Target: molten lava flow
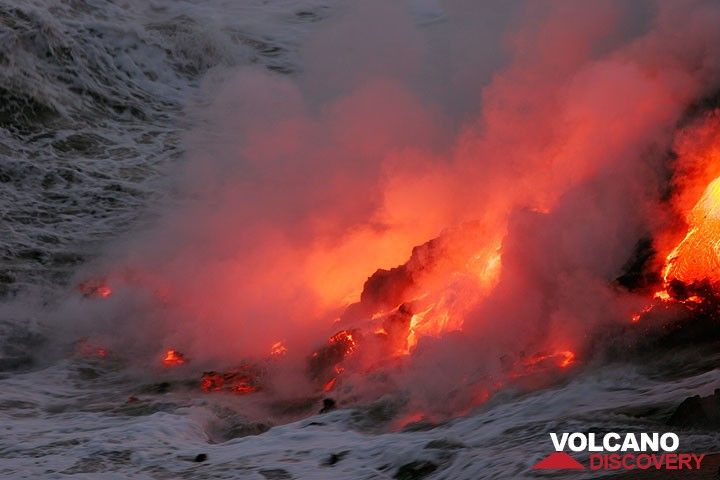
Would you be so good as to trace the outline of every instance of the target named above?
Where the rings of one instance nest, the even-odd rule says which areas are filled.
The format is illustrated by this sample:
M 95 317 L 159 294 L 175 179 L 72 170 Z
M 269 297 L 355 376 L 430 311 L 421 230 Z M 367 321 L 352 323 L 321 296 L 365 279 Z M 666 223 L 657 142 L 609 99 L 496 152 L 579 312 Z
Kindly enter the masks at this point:
M 521 376 L 551 370 L 556 368 L 565 369 L 573 365 L 576 359 L 576 355 L 573 351 L 566 350 L 550 353 L 538 353 L 531 356 L 520 361 L 514 369 L 512 376 Z
M 370 321 L 370 331 L 383 339 L 390 356 L 409 355 L 422 337 L 438 337 L 449 332 L 461 330 L 468 312 L 492 291 L 499 279 L 501 266 L 501 245 L 505 230 L 492 230 L 478 222 L 468 222 L 446 230 L 441 235 L 414 248 L 409 259 L 403 264 L 390 269 L 378 269 L 365 283 L 360 297 L 360 301 L 348 307 L 341 318 L 345 322 L 355 325 Z
M 560 352 L 561 357 L 562 357 L 560 362 L 558 366 L 561 368 L 566 368 L 570 366 L 574 363 L 575 359 L 575 353 L 570 351 Z
M 703 303 L 703 298 L 695 294 L 686 292 L 685 286 L 704 282 L 712 285 L 720 281 L 720 176 L 707 186 L 699 201 L 693 207 L 687 216 L 688 230 L 684 237 L 667 256 L 662 272 L 663 288 L 654 294 L 654 299 L 664 303 L 673 301 L 689 305 Z M 632 316 L 632 321 L 637 323 L 643 314 L 651 310 L 653 305 L 643 308 L 643 311 Z
M 714 282 L 720 280 L 720 176 L 709 184 L 701 198 L 691 211 L 687 219 L 690 228 L 684 238 L 667 257 L 667 261 L 663 273 L 663 278 L 666 284 L 671 280 L 678 280 L 687 284 L 697 281 L 707 280 Z
M 496 239 L 486 244 L 485 248 L 474 251 L 466 262 L 456 271 L 451 272 L 445 281 L 441 282 L 439 291 L 424 292 L 410 303 L 421 309 L 411 316 L 405 348 L 399 349 L 397 353 L 408 354 L 413 350 L 421 336 L 427 336 L 436 337 L 448 332 L 461 330 L 463 325 L 465 310 L 481 297 L 488 294 L 498 281 L 501 265 L 500 240 Z
M 357 347 L 357 342 L 354 336 L 352 331 L 344 330 L 339 332 L 334 335 L 328 340 L 331 345 L 341 345 L 343 349 L 345 355 L 353 353 Z
M 683 216 L 688 227 L 679 243 L 666 245 L 668 251 L 662 271 L 663 289 L 654 296 L 661 301 L 678 300 L 693 303 L 700 303 L 689 299 L 682 286 L 702 282 L 713 284 L 720 280 L 720 109 L 708 113 L 694 123 L 680 131 L 675 140 L 674 147 L 677 158 L 674 165 L 675 171 L 672 183 L 675 192 L 672 200 L 673 208 Z
M 717 290 L 716 284 L 720 279 L 720 177 L 716 177 L 706 185 L 700 198 L 684 217 L 688 226 L 685 236 L 674 247 L 666 257 L 662 270 L 662 288 L 655 292 L 653 298 L 654 302 L 631 316 L 632 323 L 640 321 L 644 314 L 651 312 L 657 305 L 682 304 L 691 309 L 703 304 L 708 292 L 705 288 Z M 694 152 L 693 156 L 706 161 L 700 163 L 713 163 L 713 159 L 717 157 L 716 163 L 720 166 L 720 157 L 710 153 Z M 676 181 L 683 185 L 686 190 L 697 190 L 697 185 L 687 185 L 688 181 L 681 179 Z M 682 205 L 686 200 L 676 202 Z M 684 197 L 682 191 L 679 197 Z M 712 148 L 717 148 L 714 143 Z M 689 141 L 686 137 L 685 142 Z
M 345 369 L 341 364 L 346 358 L 354 353 L 357 349 L 359 344 L 362 340 L 360 333 L 356 330 L 342 330 L 331 336 L 328 340 L 326 344 L 315 351 L 308 357 L 307 372 L 310 378 L 318 383 L 318 389 L 321 385 L 322 390 L 326 392 L 332 390 L 335 386 L 339 375 L 343 373 Z
M 323 386 L 323 390 L 324 392 L 328 392 L 333 390 L 337 382 L 337 377 L 333 377 Z
M 247 394 L 256 392 L 260 390 L 260 381 L 262 373 L 256 366 L 245 364 L 233 370 L 223 373 L 212 371 L 203 373 L 200 384 L 201 391 L 210 392 L 218 392 L 223 391 L 238 394 Z
M 185 364 L 186 362 L 185 356 L 180 352 L 173 349 L 169 349 L 166 353 L 162 361 L 165 366 L 179 366 Z

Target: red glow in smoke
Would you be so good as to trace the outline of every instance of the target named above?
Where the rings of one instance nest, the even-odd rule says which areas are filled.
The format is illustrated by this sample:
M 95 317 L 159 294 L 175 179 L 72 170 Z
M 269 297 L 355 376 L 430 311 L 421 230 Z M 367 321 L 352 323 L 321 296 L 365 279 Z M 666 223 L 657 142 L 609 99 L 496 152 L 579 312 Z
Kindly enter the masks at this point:
M 278 341 L 271 346 L 270 355 L 273 356 L 281 356 L 286 354 L 287 353 L 287 349 L 283 343 L 284 342 Z
M 90 340 L 86 338 L 82 338 L 77 342 L 76 346 L 76 350 L 77 354 L 83 357 L 88 358 L 106 358 L 109 354 L 109 350 L 102 346 L 94 344 Z
M 665 159 L 648 158 L 647 152 L 663 145 L 690 103 L 706 94 L 720 53 L 715 10 L 661 4 L 641 32 L 628 39 L 622 5 L 602 1 L 592 6 L 560 1 L 545 8 L 531 5 L 507 38 L 508 61 L 484 83 L 475 81 L 452 102 L 472 98 L 464 120 L 446 122 L 443 98 L 428 98 L 421 80 L 403 81 L 425 69 L 403 54 L 402 75 L 358 67 L 357 78 L 343 70 L 347 84 L 332 86 L 337 95 L 309 96 L 289 79 L 243 70 L 207 109 L 213 131 L 198 131 L 196 137 L 219 139 L 216 151 L 189 155 L 188 188 L 209 195 L 191 210 L 171 217 L 129 261 L 151 291 L 162 290 L 161 303 L 173 320 L 172 334 L 185 335 L 197 354 L 225 358 L 230 366 L 240 359 L 272 359 L 272 367 L 304 357 L 307 380 L 317 392 L 350 387 L 351 376 L 382 368 L 395 372 L 398 385 L 419 396 L 433 387 L 444 393 L 467 387 L 471 404 L 485 401 L 500 386 L 537 373 L 572 371 L 580 361 L 589 330 L 618 311 L 621 296 L 611 284 L 640 233 L 652 230 L 663 278 L 655 299 L 647 298 L 648 307 L 622 310 L 621 321 L 637 322 L 659 302 L 702 303 L 701 297 L 673 298 L 670 281 L 720 280 L 720 258 L 714 245 L 720 235 L 720 175 L 718 115 L 683 131 L 676 141 L 671 213 L 656 193 L 664 189 Z M 203 374 L 200 384 L 202 391 L 247 394 L 268 387 L 256 365 Z M 306 52 L 324 71 L 337 71 L 336 65 L 320 63 L 345 37 L 334 30 Z M 113 291 L 103 280 L 80 285 L 84 296 L 107 298 Z M 421 361 L 447 352 L 458 356 L 428 376 Z M 424 59 L 424 44 L 413 36 L 394 38 L 409 51 Z M 462 353 L 450 343 L 454 338 L 483 340 Z M 309 69 L 304 84 L 324 85 L 327 77 Z M 499 372 L 474 372 L 500 359 L 508 359 Z M 162 363 L 181 366 L 185 359 L 172 349 Z M 381 55 L 358 42 L 362 60 Z M 229 106 L 242 104 L 258 114 L 248 118 Z M 227 165 L 248 165 L 232 173 Z M 451 72 L 454 80 L 469 72 Z

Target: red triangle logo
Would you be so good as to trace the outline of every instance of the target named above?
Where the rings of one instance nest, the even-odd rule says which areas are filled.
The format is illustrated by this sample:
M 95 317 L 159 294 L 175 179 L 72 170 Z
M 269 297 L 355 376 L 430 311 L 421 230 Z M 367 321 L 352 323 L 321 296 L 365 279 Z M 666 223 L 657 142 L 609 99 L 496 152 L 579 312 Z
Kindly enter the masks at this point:
M 582 470 L 586 468 L 583 465 L 566 453 L 561 451 L 562 452 L 554 452 L 538 462 L 531 468 L 534 470 L 567 469 L 576 470 Z

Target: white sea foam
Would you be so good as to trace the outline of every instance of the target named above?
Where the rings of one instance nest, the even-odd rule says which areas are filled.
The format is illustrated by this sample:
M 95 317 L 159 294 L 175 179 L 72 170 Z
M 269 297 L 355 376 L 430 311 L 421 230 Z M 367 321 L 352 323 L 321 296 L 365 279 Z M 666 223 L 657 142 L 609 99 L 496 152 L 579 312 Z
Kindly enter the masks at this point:
M 223 416 L 223 404 L 235 402 L 233 397 L 175 392 L 160 394 L 138 394 L 139 402 L 127 403 L 127 394 L 139 388 L 132 379 L 112 369 L 105 370 L 96 363 L 75 360 L 3 379 L 2 405 L 3 433 L 0 443 L 1 475 L 11 477 L 22 474 L 30 478 L 96 478 L 100 474 L 107 478 L 183 478 L 392 478 L 404 465 L 427 462 L 437 467 L 434 479 L 525 478 L 529 466 L 553 450 L 548 432 L 581 430 L 654 431 L 657 414 L 644 418 L 640 412 L 655 410 L 663 412 L 689 394 L 710 394 L 720 381 L 718 370 L 673 381 L 652 380 L 636 369 L 613 367 L 586 373 L 564 385 L 521 397 L 505 392 L 474 413 L 429 430 L 371 433 L 358 425 L 367 426 L 368 411 L 360 408 L 341 410 L 274 427 L 267 432 L 217 443 L 211 442 L 213 425 L 229 419 Z M 682 450 L 710 451 L 717 447 L 718 434 L 680 433 Z M 86 378 L 90 368 L 97 368 L 98 378 Z M 208 457 L 206 462 L 193 461 L 202 452 Z

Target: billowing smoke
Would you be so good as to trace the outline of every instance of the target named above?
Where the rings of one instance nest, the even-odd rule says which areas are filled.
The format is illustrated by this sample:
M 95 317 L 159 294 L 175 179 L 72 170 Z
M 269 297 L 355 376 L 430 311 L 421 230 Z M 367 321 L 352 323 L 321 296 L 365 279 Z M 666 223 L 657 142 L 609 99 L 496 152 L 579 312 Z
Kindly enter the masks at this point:
M 211 104 L 190 109 L 197 125 L 187 139 L 185 167 L 178 184 L 183 199 L 171 203 L 151 229 L 120 242 L 95 273 L 106 276 L 115 293 L 103 303 L 69 305 L 65 310 L 88 319 L 79 331 L 94 332 L 111 342 L 129 342 L 155 354 L 174 346 L 201 365 L 227 365 L 244 358 L 268 355 L 274 343 L 283 341 L 290 364 L 302 363 L 310 352 L 341 328 L 365 328 L 365 335 L 392 335 L 389 315 L 406 314 L 400 359 L 384 378 L 385 385 L 412 393 L 413 402 L 457 410 L 496 385 L 504 364 L 534 353 L 576 351 L 597 324 L 626 320 L 638 301 L 612 286 L 640 239 L 660 230 L 671 216 L 662 200 L 668 181 L 667 163 L 676 128 L 689 105 L 720 87 L 720 6 L 715 2 L 487 2 L 444 0 L 441 16 L 432 23 L 402 2 L 372 1 L 350 2 L 338 7 L 302 48 L 302 71 L 288 76 L 244 67 L 207 83 Z M 361 366 L 364 372 L 385 357 L 366 356 Z M 451 391 L 458 401 L 444 401 Z

